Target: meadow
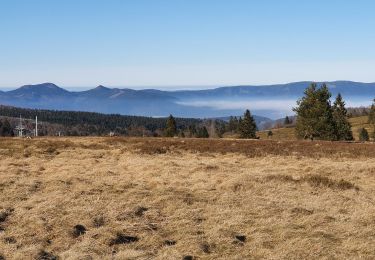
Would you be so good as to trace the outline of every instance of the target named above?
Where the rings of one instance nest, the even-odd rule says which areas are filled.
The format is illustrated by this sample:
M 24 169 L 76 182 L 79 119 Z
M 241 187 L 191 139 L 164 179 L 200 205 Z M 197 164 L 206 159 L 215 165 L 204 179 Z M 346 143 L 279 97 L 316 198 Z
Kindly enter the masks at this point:
M 375 146 L 371 143 L 362 143 L 259 140 L 158 138 L 38 138 L 32 139 L 0 138 L 0 259 L 248 259 L 375 259 Z

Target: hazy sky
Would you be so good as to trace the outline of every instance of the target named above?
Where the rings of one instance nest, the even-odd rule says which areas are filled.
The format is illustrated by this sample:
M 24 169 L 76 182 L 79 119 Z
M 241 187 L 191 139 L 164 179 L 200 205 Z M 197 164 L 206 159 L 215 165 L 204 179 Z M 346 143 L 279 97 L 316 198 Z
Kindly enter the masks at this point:
M 219 86 L 226 85 L 280 83 L 303 80 L 325 81 L 342 79 L 369 82 L 375 81 L 375 1 L 371 0 L 202 0 L 64 0 L 58 1 L 44 0 L 0 0 L 0 87 L 14 87 L 26 84 L 53 82 L 61 86 L 94 86 L 98 85 L 135 87 L 144 86 L 174 87 L 179 86 Z

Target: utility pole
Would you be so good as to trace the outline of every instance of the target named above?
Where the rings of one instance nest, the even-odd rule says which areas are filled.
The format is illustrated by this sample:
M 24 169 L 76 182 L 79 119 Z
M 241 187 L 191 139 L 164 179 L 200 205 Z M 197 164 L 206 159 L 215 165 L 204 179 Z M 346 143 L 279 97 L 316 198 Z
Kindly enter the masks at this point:
M 38 126 L 37 115 L 35 118 L 35 135 L 37 138 L 38 134 Z

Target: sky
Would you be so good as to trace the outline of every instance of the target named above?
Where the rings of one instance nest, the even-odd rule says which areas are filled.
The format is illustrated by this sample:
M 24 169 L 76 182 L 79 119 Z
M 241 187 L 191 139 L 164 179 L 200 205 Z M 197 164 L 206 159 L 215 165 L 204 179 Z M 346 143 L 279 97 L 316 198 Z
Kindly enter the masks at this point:
M 51 82 L 63 87 L 90 87 L 99 85 L 136 88 L 155 87 L 163 89 L 196 88 L 236 85 L 257 85 L 308 80 L 316 81 L 349 80 L 375 83 L 375 1 L 371 0 L 173 0 L 67 0 L 61 1 L 39 0 L 0 0 L 0 87 L 16 87 L 27 84 Z

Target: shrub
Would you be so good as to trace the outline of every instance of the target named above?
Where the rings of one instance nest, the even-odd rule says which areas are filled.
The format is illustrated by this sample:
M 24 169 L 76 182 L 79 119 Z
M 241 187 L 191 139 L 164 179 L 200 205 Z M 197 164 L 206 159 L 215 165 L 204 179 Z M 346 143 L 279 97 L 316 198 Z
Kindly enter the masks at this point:
M 368 132 L 365 128 L 361 128 L 359 131 L 359 140 L 362 141 L 369 141 L 369 136 Z

